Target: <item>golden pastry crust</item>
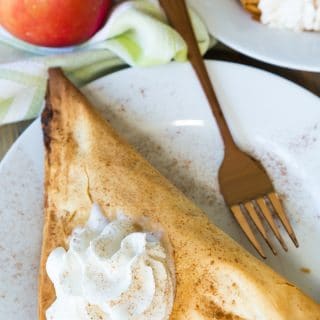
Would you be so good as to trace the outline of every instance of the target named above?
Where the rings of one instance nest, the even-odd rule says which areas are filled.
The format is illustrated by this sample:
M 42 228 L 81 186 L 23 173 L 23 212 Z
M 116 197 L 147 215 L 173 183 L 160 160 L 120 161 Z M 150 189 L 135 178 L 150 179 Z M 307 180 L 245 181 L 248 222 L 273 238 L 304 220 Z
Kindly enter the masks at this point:
M 258 6 L 259 4 L 259 0 L 240 0 L 244 8 L 251 13 L 253 17 L 258 18 L 261 16 L 261 12 Z
M 190 201 L 145 160 L 130 146 L 118 136 L 110 126 L 92 108 L 84 96 L 65 78 L 59 69 L 51 69 L 46 107 L 42 117 L 44 136 L 46 148 L 45 171 L 45 218 L 40 273 L 39 298 L 39 320 L 45 320 L 45 311 L 55 298 L 54 289 L 46 273 L 45 266 L 48 254 L 57 246 L 66 246 L 67 238 L 75 226 L 85 223 L 93 203 L 99 204 L 106 216 L 111 220 L 119 210 L 129 216 L 147 229 L 155 229 L 163 232 L 168 248 L 172 249 L 176 281 L 175 300 L 170 320 L 225 320 L 229 319 L 262 320 L 320 320 L 320 306 L 294 286 L 246 251 L 209 221 L 205 214 Z

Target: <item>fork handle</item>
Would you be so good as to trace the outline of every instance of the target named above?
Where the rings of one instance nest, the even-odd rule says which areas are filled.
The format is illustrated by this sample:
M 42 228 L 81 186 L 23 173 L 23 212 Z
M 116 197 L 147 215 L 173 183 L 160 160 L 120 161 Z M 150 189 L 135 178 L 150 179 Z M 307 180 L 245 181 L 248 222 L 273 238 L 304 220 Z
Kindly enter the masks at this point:
M 220 130 L 226 150 L 230 148 L 237 148 L 225 119 L 214 90 L 206 68 L 192 27 L 191 22 L 185 1 L 183 0 L 160 0 L 160 3 L 166 14 L 169 21 L 172 25 L 180 34 L 184 39 L 188 48 L 188 57 L 196 73 L 207 98 L 213 114 Z

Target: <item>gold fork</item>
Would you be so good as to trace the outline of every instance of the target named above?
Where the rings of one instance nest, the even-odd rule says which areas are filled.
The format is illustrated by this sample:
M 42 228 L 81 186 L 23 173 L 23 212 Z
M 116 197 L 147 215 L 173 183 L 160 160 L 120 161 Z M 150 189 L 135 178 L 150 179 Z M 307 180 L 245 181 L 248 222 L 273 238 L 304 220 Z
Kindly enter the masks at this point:
M 255 248 L 262 257 L 267 258 L 260 244 L 256 238 L 248 221 L 249 216 L 253 223 L 257 228 L 267 243 L 274 254 L 277 254 L 269 238 L 261 218 L 264 217 L 276 237 L 285 251 L 289 250 L 288 249 L 282 237 L 273 216 L 277 215 L 296 247 L 299 246 L 297 239 L 283 208 L 280 200 L 269 177 L 260 162 L 245 153 L 238 148 L 233 139 L 219 104 L 204 63 L 192 28 L 186 5 L 184 0 L 159 0 L 170 22 L 173 26 L 181 35 L 187 43 L 190 61 L 200 81 L 220 130 L 225 145 L 224 159 L 219 171 L 219 177 L 220 189 L 225 201 L 229 207 L 235 218 L 250 241 Z

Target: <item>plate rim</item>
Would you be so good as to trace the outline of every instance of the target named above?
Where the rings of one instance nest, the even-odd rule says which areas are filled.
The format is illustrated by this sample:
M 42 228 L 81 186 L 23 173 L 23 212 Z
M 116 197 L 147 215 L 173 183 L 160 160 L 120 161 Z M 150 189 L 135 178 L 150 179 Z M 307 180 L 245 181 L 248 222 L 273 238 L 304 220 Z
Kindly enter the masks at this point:
M 219 35 L 212 35 L 215 37 L 222 43 L 227 46 L 236 51 L 251 58 L 261 62 L 270 64 L 271 65 L 289 69 L 295 71 L 318 72 L 320 72 L 320 61 L 318 67 L 305 64 L 299 64 L 289 63 L 280 59 L 276 59 L 269 56 L 258 53 L 251 49 L 241 45 L 240 43 L 235 43 L 227 39 L 223 36 Z M 289 81 L 291 80 L 285 79 Z

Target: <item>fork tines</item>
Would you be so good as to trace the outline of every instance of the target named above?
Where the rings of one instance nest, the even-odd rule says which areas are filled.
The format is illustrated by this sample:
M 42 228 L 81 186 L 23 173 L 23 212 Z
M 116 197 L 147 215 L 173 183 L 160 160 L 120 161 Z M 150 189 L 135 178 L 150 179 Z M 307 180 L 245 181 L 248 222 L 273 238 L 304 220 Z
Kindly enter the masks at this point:
M 296 247 L 299 246 L 297 239 L 288 218 L 285 213 L 280 200 L 278 196 L 274 191 L 265 196 L 232 206 L 230 208 L 234 216 L 244 232 L 252 244 L 263 258 L 267 258 L 259 242 L 256 238 L 246 217 L 249 215 L 253 223 L 257 228 L 262 236 L 263 237 L 274 254 L 277 253 L 268 236 L 261 218 L 263 216 L 268 223 L 272 231 L 280 243 L 283 249 L 287 252 L 288 248 L 282 237 L 274 219 L 274 215 L 276 214 Z

